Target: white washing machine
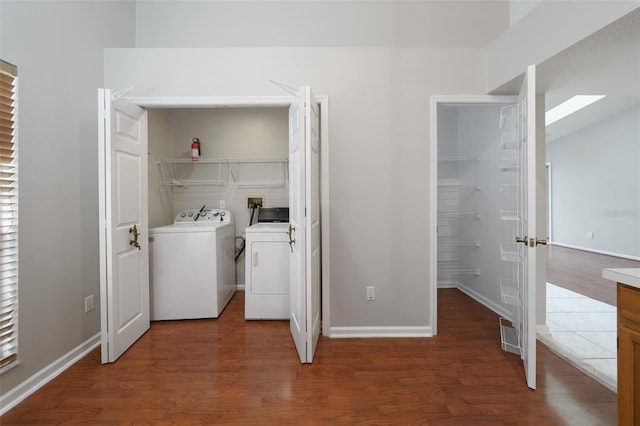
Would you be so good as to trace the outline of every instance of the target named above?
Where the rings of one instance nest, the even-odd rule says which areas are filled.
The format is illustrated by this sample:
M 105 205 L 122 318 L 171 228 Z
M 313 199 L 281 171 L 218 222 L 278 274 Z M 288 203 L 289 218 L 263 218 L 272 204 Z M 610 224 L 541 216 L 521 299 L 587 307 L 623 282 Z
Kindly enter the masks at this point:
M 261 222 L 246 228 L 245 285 L 245 319 L 289 319 L 290 315 L 289 284 L 289 259 L 290 253 L 288 233 L 288 208 L 286 222 Z M 267 217 L 264 213 L 260 211 L 259 216 Z
M 157 227 L 149 230 L 150 244 L 150 278 L 151 320 L 167 320 L 209 318 L 217 318 L 236 291 L 234 251 L 234 225 L 231 212 L 220 209 L 207 209 L 203 208 L 180 211 L 172 225 Z

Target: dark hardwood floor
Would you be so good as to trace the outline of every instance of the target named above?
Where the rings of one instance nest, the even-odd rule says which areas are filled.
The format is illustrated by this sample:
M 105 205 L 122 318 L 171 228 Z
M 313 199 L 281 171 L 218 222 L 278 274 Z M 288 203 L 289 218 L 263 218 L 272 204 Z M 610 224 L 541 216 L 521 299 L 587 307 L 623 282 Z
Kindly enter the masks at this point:
M 313 365 L 300 365 L 285 321 L 244 321 L 244 293 L 238 293 L 218 320 L 155 322 L 147 333 L 114 364 L 101 365 L 98 348 L 0 418 L 1 425 L 99 424 L 104 425 L 139 424 L 311 425 L 427 424 L 432 425 L 615 425 L 617 417 L 616 395 L 553 354 L 542 345 L 538 345 L 538 388 L 535 392 L 526 388 L 521 358 L 501 351 L 497 315 L 456 289 L 440 289 L 439 293 L 439 335 L 433 338 L 404 338 L 332 339 L 321 337 Z
M 602 278 L 602 270 L 606 268 L 640 268 L 640 262 L 632 260 L 553 245 L 548 245 L 547 250 L 547 282 L 551 283 L 616 307 L 616 283 Z

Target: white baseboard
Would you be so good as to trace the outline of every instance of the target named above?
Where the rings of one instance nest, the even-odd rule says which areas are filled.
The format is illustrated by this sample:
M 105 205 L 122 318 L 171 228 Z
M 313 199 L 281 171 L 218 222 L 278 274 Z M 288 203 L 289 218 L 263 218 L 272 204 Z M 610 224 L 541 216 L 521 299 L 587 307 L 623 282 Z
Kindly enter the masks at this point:
M 374 338 L 381 337 L 386 338 L 429 337 L 433 337 L 433 331 L 431 326 L 391 326 L 369 327 L 362 326 L 364 327 L 331 327 L 329 337 L 332 338 Z
M 0 397 L 0 415 L 2 415 L 21 402 L 60 374 L 94 349 L 100 345 L 100 332 L 77 347 L 42 369 L 26 380 Z
M 508 320 L 512 320 L 512 313 L 509 309 L 494 302 L 481 295 L 473 290 L 466 286 L 460 285 L 458 289 L 483 305 L 500 316 Z
M 640 257 L 606 251 L 567 244 L 560 243 L 553 241 L 551 245 L 568 248 L 595 253 L 605 255 L 621 258 L 638 261 L 640 261 Z
M 536 327 L 536 332 L 537 336 L 547 336 L 551 335 L 551 332 L 547 324 L 537 324 Z
M 245 284 L 237 284 L 236 286 L 236 290 L 239 291 L 245 291 L 246 287 L 245 288 Z

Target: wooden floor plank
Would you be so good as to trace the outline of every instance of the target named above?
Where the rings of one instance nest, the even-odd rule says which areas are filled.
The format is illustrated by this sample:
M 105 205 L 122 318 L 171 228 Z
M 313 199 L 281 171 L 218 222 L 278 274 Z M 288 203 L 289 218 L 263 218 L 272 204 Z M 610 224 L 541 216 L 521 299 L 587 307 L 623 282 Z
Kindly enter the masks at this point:
M 114 364 L 100 366 L 100 351 L 96 349 L 13 409 L 0 418 L 1 425 L 114 424 L 332 425 L 411 424 L 440 425 L 496 425 L 503 424 L 566 425 L 616 425 L 616 395 L 538 344 L 538 391 L 531 391 L 526 387 L 521 358 L 501 351 L 497 316 L 456 289 L 440 289 L 439 294 L 439 335 L 433 338 L 320 339 L 314 364 L 300 366 L 286 321 L 245 321 L 243 317 L 244 295 L 239 292 L 218 320 L 155 322 L 147 333 Z
M 553 245 L 548 245 L 547 250 L 547 282 L 548 282 L 611 305 L 616 306 L 616 283 L 602 278 L 602 270 L 606 268 L 640 268 L 640 262 L 628 259 Z

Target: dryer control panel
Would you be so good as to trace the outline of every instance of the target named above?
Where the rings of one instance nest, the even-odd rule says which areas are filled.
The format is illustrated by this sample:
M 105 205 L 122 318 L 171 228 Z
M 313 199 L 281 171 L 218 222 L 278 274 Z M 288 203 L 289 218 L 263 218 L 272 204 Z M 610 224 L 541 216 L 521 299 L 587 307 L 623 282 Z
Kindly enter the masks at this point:
M 228 210 L 220 209 L 209 209 L 204 207 L 197 209 L 189 209 L 179 212 L 174 221 L 174 224 L 190 224 L 218 222 L 228 223 L 232 221 L 232 215 Z

